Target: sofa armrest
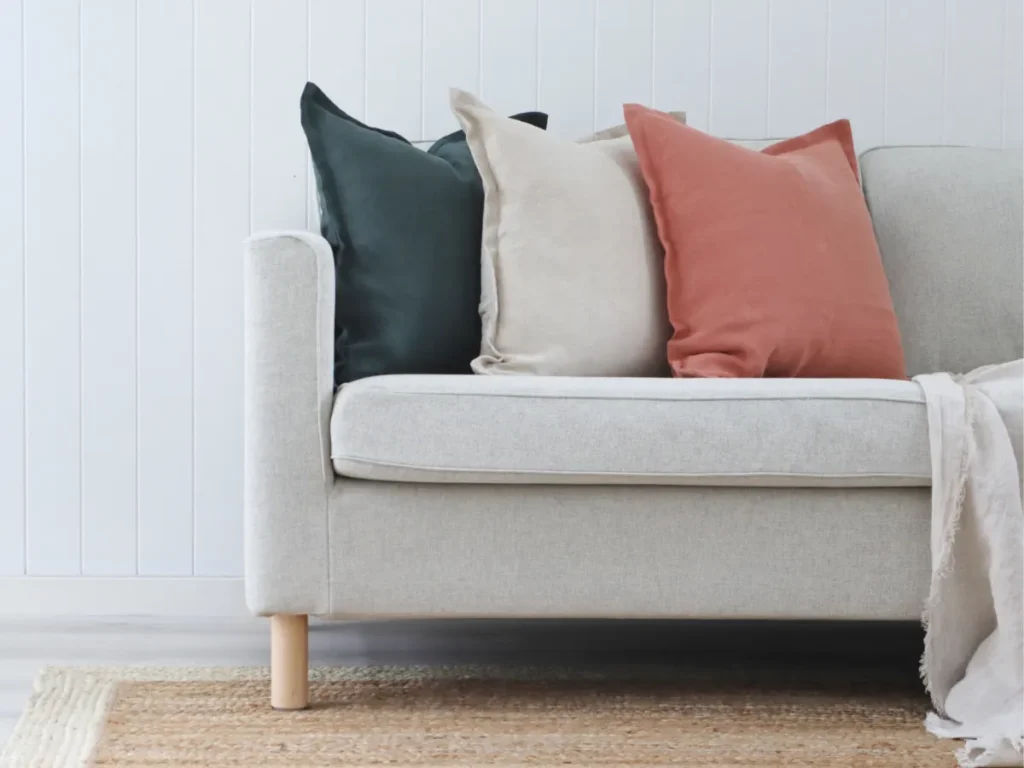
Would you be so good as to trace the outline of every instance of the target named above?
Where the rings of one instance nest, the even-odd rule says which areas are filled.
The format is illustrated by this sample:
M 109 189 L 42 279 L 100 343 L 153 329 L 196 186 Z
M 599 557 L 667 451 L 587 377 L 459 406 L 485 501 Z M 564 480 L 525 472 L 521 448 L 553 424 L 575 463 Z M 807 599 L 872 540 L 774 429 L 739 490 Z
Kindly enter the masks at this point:
M 245 450 L 244 475 L 246 600 L 251 611 L 264 615 L 276 613 L 316 614 L 328 612 L 329 602 L 327 497 L 335 478 L 330 459 L 329 423 L 333 396 L 335 273 L 330 245 L 318 235 L 305 232 L 274 232 L 254 235 L 245 242 L 244 263 L 245 388 L 244 393 Z

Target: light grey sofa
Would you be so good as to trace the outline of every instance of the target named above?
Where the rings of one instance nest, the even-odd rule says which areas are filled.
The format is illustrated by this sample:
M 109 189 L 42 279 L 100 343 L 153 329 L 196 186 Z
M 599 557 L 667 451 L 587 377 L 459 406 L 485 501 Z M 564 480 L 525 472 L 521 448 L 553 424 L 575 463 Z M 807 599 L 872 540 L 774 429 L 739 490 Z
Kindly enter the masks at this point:
M 245 247 L 246 394 L 245 527 L 247 600 L 252 612 L 272 617 L 272 702 L 281 709 L 306 706 L 306 616 L 680 617 L 718 619 L 913 619 L 919 616 L 929 577 L 929 459 L 924 399 L 911 381 L 594 379 L 416 375 L 367 378 L 333 392 L 334 267 L 328 243 L 310 233 L 267 233 L 250 238 Z M 961 371 L 1022 356 L 1022 174 L 1019 154 L 967 148 L 885 148 L 861 157 L 863 181 L 901 326 L 909 373 Z

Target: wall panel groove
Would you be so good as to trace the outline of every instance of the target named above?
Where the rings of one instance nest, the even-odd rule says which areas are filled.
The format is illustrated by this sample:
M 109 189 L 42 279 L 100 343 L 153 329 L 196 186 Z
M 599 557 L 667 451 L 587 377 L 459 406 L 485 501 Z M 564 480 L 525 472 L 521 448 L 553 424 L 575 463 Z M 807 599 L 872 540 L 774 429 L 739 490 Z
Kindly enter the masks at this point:
M 294 174 L 301 174 L 305 158 L 296 117 L 296 102 L 305 66 L 301 14 L 281 29 L 280 41 L 293 40 L 301 49 L 279 50 L 270 43 L 276 38 L 273 21 L 299 4 L 275 0 L 251 6 L 248 0 L 197 2 L 195 174 L 195 239 L 193 364 L 194 376 L 193 415 L 194 420 L 193 569 L 196 576 L 238 575 L 241 571 L 243 327 L 241 242 L 255 226 L 304 226 L 305 189 Z M 253 121 L 262 109 L 269 121 L 257 128 Z M 275 196 L 284 208 L 275 208 Z
M 136 485 L 137 481 L 136 408 L 136 220 L 136 115 L 135 0 L 91 0 L 82 5 L 81 148 L 81 355 L 82 569 L 86 575 L 126 575 L 136 573 Z
M 8 0 L 1 5 L 8 22 L 0 31 L 0 112 L 7 116 L 0 124 L 0 229 L 9 235 L 8 257 L 0 259 L 0 369 L 0 509 L 5 510 L 0 516 L 0 575 L 23 575 L 25 568 L 25 437 L 24 420 L 25 398 L 25 330 L 24 326 L 25 276 L 24 144 L 25 140 L 23 0 Z
M 67 0 L 33 0 L 24 4 L 25 48 L 25 191 L 25 362 L 26 570 L 29 575 L 76 575 L 81 573 L 81 258 L 80 3 Z
M 304 81 L 312 80 L 353 117 L 424 142 L 458 127 L 448 108 L 448 87 L 471 89 L 502 114 L 538 108 L 550 113 L 550 131 L 573 138 L 622 121 L 621 103 L 635 101 L 687 112 L 691 126 L 732 137 L 784 136 L 847 116 L 860 151 L 882 144 L 954 143 L 1020 147 L 1024 138 L 1023 0 L 334 0 L 0 0 L 0 225 L 7 242 L 0 271 L 0 576 L 233 578 L 242 572 L 242 239 L 255 229 L 317 227 L 316 188 L 299 122 L 298 101 Z
M 193 409 L 193 286 L 195 241 L 195 88 L 194 67 L 196 24 L 194 3 L 175 0 L 138 1 L 137 187 L 138 373 L 137 429 L 138 441 L 138 489 L 137 522 L 138 574 L 148 576 L 181 576 L 192 574 Z
M 25 407 L 25 246 L 26 214 L 25 205 L 25 104 L 23 0 L 2 0 L 0 7 L 8 22 L 0 28 L 0 111 L 5 117 L 0 123 L 0 228 L 7 240 L 6 256 L 0 259 L 0 511 L 0 575 L 13 576 L 24 574 L 25 568 Z
M 656 15 L 652 63 L 652 103 L 655 108 L 671 111 L 686 110 L 688 124 L 702 130 L 708 130 L 708 121 L 711 79 L 709 75 L 710 44 L 711 38 L 710 32 L 712 0 L 687 0 L 681 3 L 674 0 L 655 0 L 653 10 Z

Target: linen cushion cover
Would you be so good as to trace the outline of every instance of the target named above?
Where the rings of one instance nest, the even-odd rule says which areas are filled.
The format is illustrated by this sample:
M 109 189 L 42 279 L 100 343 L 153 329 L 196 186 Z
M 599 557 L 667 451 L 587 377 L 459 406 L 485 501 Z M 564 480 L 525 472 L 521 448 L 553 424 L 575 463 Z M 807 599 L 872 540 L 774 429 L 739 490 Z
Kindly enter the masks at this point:
M 901 342 L 885 274 L 860 186 L 849 123 L 845 119 L 755 152 L 679 124 L 662 113 L 635 104 L 623 108 L 646 178 L 661 240 L 664 245 L 669 314 L 674 329 L 667 354 L 675 376 L 758 377 L 762 376 L 906 378 Z
M 471 364 L 476 373 L 587 376 L 653 376 L 667 373 L 664 346 L 670 332 L 666 315 L 662 254 L 630 137 L 574 143 L 528 127 L 495 113 L 470 94 L 453 89 L 451 105 L 463 128 L 484 184 L 484 197 L 480 311 L 482 322 L 479 356 Z
M 446 483 L 639 484 L 817 487 L 928 486 L 931 478 L 926 411 L 920 389 L 912 382 L 865 379 L 671 379 L 667 378 L 388 376 L 357 381 L 337 393 L 331 420 L 331 456 L 337 474 L 367 480 Z
M 335 384 L 384 373 L 470 373 L 470 362 L 479 352 L 480 243 L 483 197 L 481 181 L 461 131 L 443 137 L 425 153 L 394 132 L 368 127 L 339 109 L 313 83 L 307 83 L 301 98 L 301 119 L 311 153 L 320 202 L 321 232 L 333 249 L 336 263 Z M 514 116 L 529 130 L 546 127 L 547 115 L 534 112 Z

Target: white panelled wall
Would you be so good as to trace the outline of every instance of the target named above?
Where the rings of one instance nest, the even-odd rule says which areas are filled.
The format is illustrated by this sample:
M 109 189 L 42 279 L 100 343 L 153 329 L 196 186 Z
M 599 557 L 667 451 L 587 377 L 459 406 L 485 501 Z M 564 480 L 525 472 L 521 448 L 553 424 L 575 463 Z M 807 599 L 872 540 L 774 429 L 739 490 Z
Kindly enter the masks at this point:
M 296 107 L 302 84 L 312 78 L 347 112 L 421 141 L 455 129 L 446 96 L 449 85 L 473 90 L 502 112 L 539 108 L 551 113 L 551 130 L 570 137 L 620 122 L 624 100 L 687 111 L 692 125 L 728 137 L 788 136 L 841 116 L 851 118 L 859 149 L 894 143 L 952 143 L 1018 147 L 1022 141 L 1022 0 L 0 0 L 0 506 L 0 577 L 0 609 L 38 599 L 37 577 L 112 577 L 145 583 L 186 576 L 197 601 L 214 578 L 237 578 L 242 572 L 242 326 L 241 241 L 251 230 L 316 227 L 316 199 Z M 77 579 L 39 581 L 79 595 Z M 123 583 L 101 578 L 95 583 L 120 595 Z

